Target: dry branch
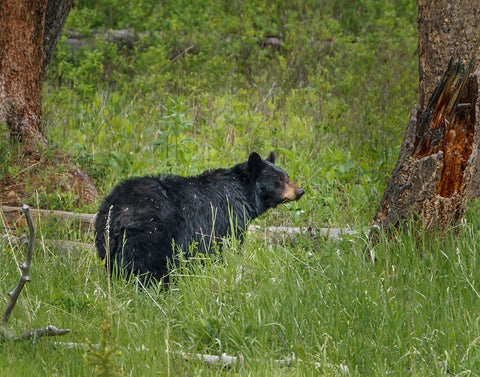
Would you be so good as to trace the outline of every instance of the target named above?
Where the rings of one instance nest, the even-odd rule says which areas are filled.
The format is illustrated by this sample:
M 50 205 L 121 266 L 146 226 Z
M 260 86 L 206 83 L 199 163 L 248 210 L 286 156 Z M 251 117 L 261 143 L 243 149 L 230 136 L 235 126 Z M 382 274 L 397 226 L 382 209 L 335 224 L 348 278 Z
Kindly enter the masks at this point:
M 302 227 L 269 226 L 265 227 L 256 225 L 250 225 L 247 231 L 252 234 L 262 234 L 266 236 L 278 235 L 292 238 L 301 235 L 306 235 L 312 237 L 323 237 L 334 240 L 339 240 L 345 237 L 356 235 L 358 231 L 348 228 L 326 228 Z M 35 209 L 30 209 L 36 218 L 44 218 L 53 217 L 68 223 L 74 222 L 79 222 L 83 230 L 88 232 L 92 230 L 96 215 L 81 213 L 75 213 L 62 211 Z M 19 222 L 19 207 L 5 206 L 1 206 L 0 210 L 3 214 L 8 224 L 15 224 Z M 51 240 L 52 243 L 57 243 L 66 250 L 76 246 L 87 248 L 93 247 L 88 244 L 73 243 L 66 241 Z
M 17 336 L 16 336 L 12 339 L 16 340 L 25 339 L 23 340 L 33 339 L 37 339 L 44 336 L 59 336 L 67 334 L 71 330 L 67 329 L 60 329 L 52 325 L 49 326 L 32 330 L 26 331 Z
M 6 294 L 10 296 L 10 300 L 2 316 L 2 326 L 6 326 L 10 315 L 25 284 L 30 281 L 29 271 L 32 259 L 34 247 L 35 239 L 35 231 L 29 207 L 25 205 L 21 208 L 21 212 L 25 214 L 29 228 L 30 234 L 26 258 L 25 262 L 20 265 L 21 275 L 19 280 L 15 288 L 10 292 Z
M 38 220 L 47 218 L 52 217 L 64 221 L 68 223 L 73 223 L 77 222 L 80 223 L 82 229 L 86 231 L 93 229 L 93 225 L 95 220 L 95 215 L 90 214 L 76 213 L 61 211 L 50 210 L 36 209 L 30 209 L 34 217 Z M 7 224 L 18 224 L 21 220 L 21 216 L 19 212 L 21 208 L 17 207 L 9 206 L 2 206 L 1 211 L 5 219 Z
M 227 368 L 235 366 L 243 366 L 245 362 L 243 355 L 235 356 L 231 356 L 224 353 L 220 356 L 207 354 L 190 353 L 182 352 L 174 352 L 187 361 L 193 361 L 197 360 L 203 362 L 211 367 L 216 367 Z M 274 363 L 280 367 L 285 367 L 290 366 L 295 363 L 300 363 L 304 362 L 300 359 L 297 359 L 294 353 L 286 358 L 273 360 Z M 349 367 L 343 364 L 335 365 L 328 363 L 326 366 L 331 369 L 336 369 L 341 375 L 349 375 Z M 317 361 L 311 364 L 316 368 L 321 368 L 323 365 Z
M 19 296 L 26 283 L 31 281 L 30 278 L 29 273 L 32 260 L 35 242 L 35 229 L 30 209 L 27 205 L 23 205 L 21 212 L 25 215 L 29 229 L 29 238 L 25 262 L 20 265 L 21 273 L 20 279 L 15 287 L 11 292 L 7 293 L 10 299 L 1 318 L 0 335 L 13 340 L 26 339 L 37 339 L 44 336 L 63 335 L 70 331 L 67 329 L 59 329 L 56 327 L 51 325 L 46 327 L 27 331 L 17 336 L 11 334 L 7 329 L 8 320 L 17 302 Z

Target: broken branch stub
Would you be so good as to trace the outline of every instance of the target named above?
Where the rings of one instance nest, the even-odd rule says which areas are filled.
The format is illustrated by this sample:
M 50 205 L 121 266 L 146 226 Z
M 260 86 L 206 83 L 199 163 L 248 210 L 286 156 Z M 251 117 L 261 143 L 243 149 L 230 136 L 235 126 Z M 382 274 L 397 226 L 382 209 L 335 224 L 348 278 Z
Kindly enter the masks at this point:
M 444 234 L 447 227 L 457 222 L 463 216 L 469 195 L 473 171 L 477 154 L 477 145 L 479 140 L 478 109 L 479 74 L 472 75 L 472 63 L 466 65 L 451 60 L 447 69 L 424 110 L 413 108 L 397 162 L 388 183 L 374 219 L 374 224 L 384 229 L 401 225 L 412 215 L 417 216 L 422 222 L 427 230 L 437 230 Z

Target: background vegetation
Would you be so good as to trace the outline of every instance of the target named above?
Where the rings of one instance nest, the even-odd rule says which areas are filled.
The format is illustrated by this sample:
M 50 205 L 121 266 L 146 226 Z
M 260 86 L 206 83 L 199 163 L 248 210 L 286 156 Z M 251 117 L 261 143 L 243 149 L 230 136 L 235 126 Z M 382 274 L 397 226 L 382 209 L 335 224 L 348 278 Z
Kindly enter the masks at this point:
M 53 324 L 73 330 L 64 340 L 86 345 L 68 350 L 45 338 L 36 343 L 0 343 L 0 374 L 46 376 L 110 375 L 141 376 L 253 376 L 342 375 L 348 367 L 349 375 L 478 375 L 479 293 L 476 270 L 477 209 L 473 205 L 464 223 L 444 240 L 419 234 L 400 234 L 371 248 L 361 230 L 369 225 L 396 158 L 411 107 L 417 102 L 416 3 L 410 0 L 308 1 L 132 1 L 78 0 L 70 15 L 44 87 L 44 116 L 49 140 L 58 148 L 69 153 L 93 177 L 102 195 L 127 176 L 160 173 L 190 174 L 243 161 L 253 149 L 265 156 L 272 150 L 278 151 L 279 163 L 307 192 L 300 202 L 278 208 L 255 222 L 260 225 L 351 226 L 361 231 L 358 237 L 337 241 L 299 237 L 294 241 L 251 236 L 241 248 L 234 241 L 223 257 L 188 263 L 177 270 L 177 283 L 167 293 L 153 288 L 146 292 L 122 281 L 108 282 L 96 256 L 84 250 L 63 254 L 47 241 L 39 243 L 32 273 L 33 280 L 11 318 L 13 328 L 20 329 Z M 243 354 L 246 366 L 224 370 L 182 360 L 178 352 Z M 17 265 L 24 251 L 3 241 L 0 245 L 0 292 L 8 292 L 18 277 Z M 78 208 L 74 197 L 38 188 L 29 204 L 46 208 L 94 212 L 96 207 Z M 40 240 L 56 238 L 91 242 L 91 235 L 54 221 L 41 223 Z M 129 29 L 137 36 L 134 42 L 123 46 L 104 38 L 104 30 Z M 0 141 L 5 160 L 0 165 L 0 175 L 16 174 L 7 142 Z M 304 361 L 281 368 L 273 362 L 293 354 Z M 363 258 L 365 250 L 375 254 L 378 261 L 374 266 Z M 278 37 L 282 46 L 265 44 L 265 37 Z M 100 350 L 90 344 L 102 342 L 106 346 Z

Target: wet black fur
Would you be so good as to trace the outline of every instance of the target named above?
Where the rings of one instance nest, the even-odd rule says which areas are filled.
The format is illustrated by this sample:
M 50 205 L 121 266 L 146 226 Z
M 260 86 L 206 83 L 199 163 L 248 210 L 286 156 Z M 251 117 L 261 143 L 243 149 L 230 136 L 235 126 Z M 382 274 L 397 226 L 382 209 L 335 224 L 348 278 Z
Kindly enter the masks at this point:
M 114 265 L 119 266 L 124 273 L 145 274 L 159 280 L 166 277 L 169 264 L 174 261 L 174 246 L 188 257 L 193 243 L 197 245 L 196 252 L 207 253 L 212 252 L 214 243 L 221 246 L 221 239 L 230 235 L 233 230 L 240 240 L 248 222 L 283 201 L 281 197 L 288 175 L 281 169 L 274 165 L 275 156 L 272 152 L 265 161 L 255 152 L 250 155 L 248 161 L 234 166 L 229 169 L 219 169 L 205 172 L 195 177 L 165 176 L 151 176 L 129 179 L 115 187 L 100 206 L 95 223 L 95 241 L 99 257 L 105 259 L 108 248 L 110 250 L 108 270 L 113 271 Z M 107 225 L 109 229 L 109 239 L 106 243 L 106 229 Z

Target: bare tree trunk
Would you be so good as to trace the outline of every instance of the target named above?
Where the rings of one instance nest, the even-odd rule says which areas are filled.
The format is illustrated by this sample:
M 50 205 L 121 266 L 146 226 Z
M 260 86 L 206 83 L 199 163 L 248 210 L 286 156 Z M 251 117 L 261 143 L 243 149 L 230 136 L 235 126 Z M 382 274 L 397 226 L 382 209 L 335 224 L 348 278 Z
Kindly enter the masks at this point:
M 43 74 L 43 48 L 45 13 L 47 6 L 47 0 L 1 0 L 0 5 L 0 121 L 6 123 L 12 137 L 17 138 L 23 143 L 25 153 L 37 153 L 40 148 L 46 147 L 47 143 L 42 131 L 42 111 L 41 107 Z
M 474 70 L 479 70 L 480 54 L 480 1 L 474 0 L 455 1 L 447 0 L 419 0 L 418 4 L 419 58 L 419 104 L 422 109 L 438 82 L 447 63 L 451 57 L 458 57 L 466 61 L 473 61 Z M 470 192 L 470 196 L 475 198 L 480 196 L 480 157 L 475 163 Z M 479 145 L 480 140 L 476 138 L 474 144 Z
M 418 0 L 418 25 L 419 39 L 418 44 L 419 66 L 419 105 L 421 109 L 425 107 L 427 99 L 431 96 L 442 75 L 451 57 L 458 57 L 466 61 L 472 61 L 475 68 L 478 69 L 478 63 L 480 59 L 480 1 L 474 0 L 453 1 L 449 0 Z
M 44 41 L 43 46 L 44 51 L 43 66 L 43 72 L 45 73 L 54 54 L 57 43 L 70 10 L 73 5 L 73 0 L 48 0 L 46 12 L 45 23 Z
M 413 108 L 399 156 L 373 222 L 383 228 L 396 227 L 413 215 L 418 216 L 426 228 L 443 232 L 463 216 L 468 198 L 477 191 L 480 160 L 477 156 L 480 139 L 479 83 L 480 73 L 471 74 L 478 66 L 480 59 L 480 1 L 418 0 L 419 58 L 419 107 Z
M 0 122 L 7 125 L 10 138 L 18 140 L 21 147 L 19 164 L 40 163 L 42 152 L 48 148 L 42 125 L 42 88 L 44 73 L 54 53 L 56 45 L 72 4 L 74 0 L 0 0 Z M 85 173 L 70 163 L 64 175 L 66 179 L 66 190 L 75 192 L 79 197 L 79 202 L 90 203 L 95 199 L 97 193 L 92 181 Z M 16 181 L 12 186 L 17 191 L 12 191 L 16 198 L 19 193 L 19 198 L 26 196 L 22 191 L 25 186 L 25 181 L 32 178 L 22 173 L 14 177 Z M 0 190 L 0 202 L 9 201 L 8 196 Z M 61 164 L 69 159 L 56 154 Z M 43 165 L 56 163 L 54 159 L 43 163 Z M 28 169 L 20 169 L 23 172 Z
M 7 124 L 11 137 L 19 139 L 22 143 L 24 151 L 29 154 L 34 154 L 47 146 L 42 126 L 42 86 L 44 73 L 52 57 L 63 26 L 74 0 L 1 0 L 0 5 L 0 68 L 0 121 Z
M 478 120 L 480 115 L 478 104 L 480 75 L 471 75 L 472 64 L 465 67 L 461 63 L 452 61 L 425 108 L 421 110 L 413 109 L 402 145 L 399 158 L 387 186 L 374 219 L 375 224 L 383 228 L 396 227 L 413 215 L 418 215 L 426 229 L 438 230 L 442 233 L 463 216 L 469 195 L 474 167 L 477 157 L 477 145 L 473 141 L 479 137 L 480 128 Z

